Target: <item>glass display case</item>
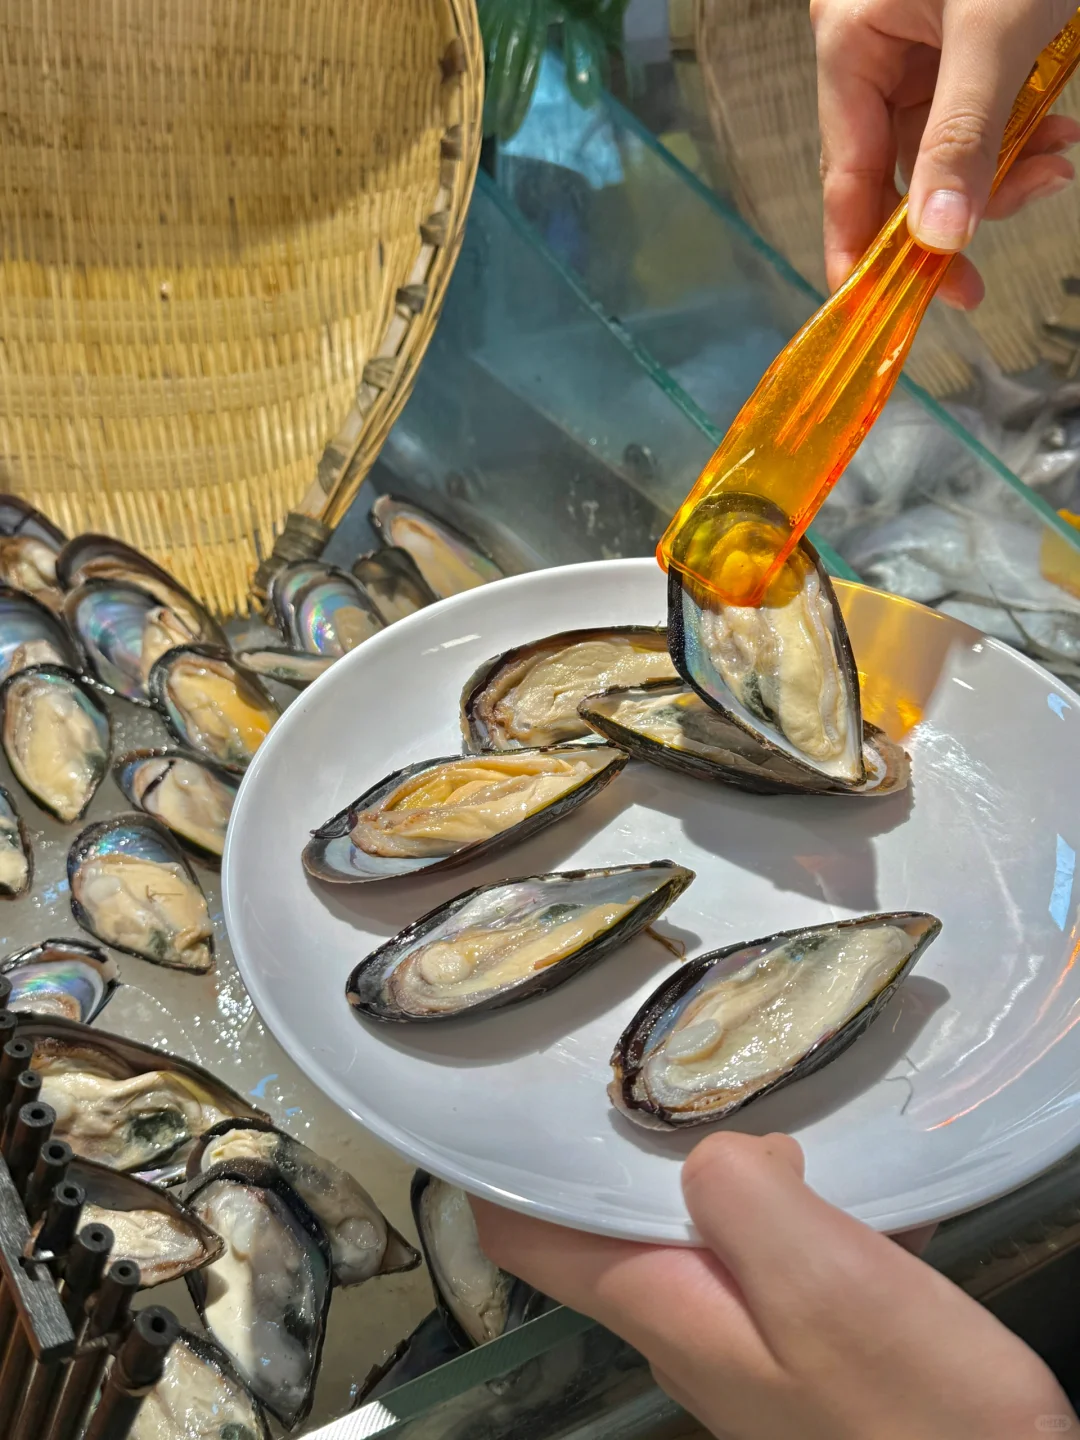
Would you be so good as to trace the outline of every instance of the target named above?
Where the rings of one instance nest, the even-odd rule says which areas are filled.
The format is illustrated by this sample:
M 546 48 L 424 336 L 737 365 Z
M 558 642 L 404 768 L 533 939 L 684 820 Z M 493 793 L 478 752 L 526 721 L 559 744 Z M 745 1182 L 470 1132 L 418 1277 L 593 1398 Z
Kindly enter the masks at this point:
M 693 190 L 683 213 L 702 206 L 726 229 L 726 249 L 701 244 L 702 267 L 715 264 L 710 312 L 719 340 L 694 315 L 691 291 L 670 281 L 667 305 L 647 303 L 640 278 L 622 278 L 622 310 L 591 293 L 585 277 L 605 268 L 598 236 L 595 265 L 573 269 L 566 251 L 557 256 L 519 211 L 506 187 L 480 176 L 461 260 L 415 393 L 326 555 L 344 564 L 372 542 L 367 513 L 378 492 L 405 494 L 476 537 L 508 572 L 593 558 L 650 553 L 672 505 L 685 493 L 762 367 L 815 300 L 744 228 Z M 558 1309 L 422 1376 L 388 1383 L 324 1433 L 335 1440 L 378 1434 L 407 1437 L 494 1436 L 668 1437 L 698 1435 L 693 1423 L 655 1387 L 643 1359 L 594 1324 Z M 1050 1262 L 1072 1252 L 1080 1239 L 1079 1155 L 1012 1195 L 940 1227 L 927 1255 L 930 1260 L 1055 1358 L 1060 1335 L 1039 1334 L 1036 1312 L 1045 1314 L 1046 1285 L 1066 1283 Z M 1060 533 L 1036 498 L 933 402 L 911 390 L 895 399 L 877 445 L 859 457 L 858 474 L 845 477 L 818 526 L 818 542 L 834 572 L 851 579 L 858 572 L 842 557 L 860 485 L 886 486 L 908 451 L 897 437 L 911 424 L 920 441 L 911 465 L 920 481 L 936 480 L 938 503 L 946 492 L 941 473 L 994 498 L 1039 545 Z M 659 359 L 691 361 L 713 342 L 745 357 L 713 390 L 691 394 Z M 669 163 L 628 125 L 622 141 L 652 166 Z M 657 226 L 675 222 L 678 191 L 649 208 Z M 1033 1283 L 1041 1285 L 1038 1305 L 1024 1300 Z

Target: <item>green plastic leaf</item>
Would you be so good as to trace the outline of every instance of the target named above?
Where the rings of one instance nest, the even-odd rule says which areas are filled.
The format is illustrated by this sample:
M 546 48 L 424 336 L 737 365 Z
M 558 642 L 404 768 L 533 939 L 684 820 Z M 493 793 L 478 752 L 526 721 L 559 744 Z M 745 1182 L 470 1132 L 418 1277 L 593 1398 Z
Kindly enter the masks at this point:
M 575 100 L 584 107 L 592 106 L 599 97 L 607 72 L 607 58 L 606 49 L 599 35 L 586 22 L 574 18 L 568 14 L 563 29 L 564 58 L 568 89 Z
M 507 74 L 508 82 L 500 109 L 497 134 L 500 140 L 508 140 L 520 129 L 533 98 L 547 41 L 549 20 L 549 0 L 533 0 L 528 27 L 512 55 L 508 57 Z

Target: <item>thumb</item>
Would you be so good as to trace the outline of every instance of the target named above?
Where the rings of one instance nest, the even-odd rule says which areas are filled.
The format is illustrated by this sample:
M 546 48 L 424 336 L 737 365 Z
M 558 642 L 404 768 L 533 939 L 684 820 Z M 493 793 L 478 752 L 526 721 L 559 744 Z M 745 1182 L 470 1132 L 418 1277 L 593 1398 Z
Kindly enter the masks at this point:
M 962 0 L 944 7 L 941 58 L 936 89 L 909 189 L 908 225 L 913 237 L 929 250 L 948 253 L 960 250 L 971 240 L 988 202 L 1004 131 L 1013 103 L 1040 49 L 1056 34 L 1073 9 L 1073 4 L 1055 0 L 1035 6 L 1004 0 L 988 5 L 979 0 Z

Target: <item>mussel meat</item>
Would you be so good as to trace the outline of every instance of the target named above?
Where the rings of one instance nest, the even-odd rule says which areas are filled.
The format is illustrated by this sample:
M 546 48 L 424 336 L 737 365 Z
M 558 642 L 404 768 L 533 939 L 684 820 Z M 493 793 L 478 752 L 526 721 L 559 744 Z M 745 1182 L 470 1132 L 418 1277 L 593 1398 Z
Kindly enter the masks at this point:
M 106 772 L 112 743 L 109 715 L 98 697 L 72 672 L 56 666 L 37 665 L 12 673 L 0 688 L 3 750 L 18 781 L 40 806 L 65 824 L 76 821 L 84 814 Z
M 109 946 L 165 966 L 204 974 L 213 965 L 214 945 L 207 903 L 190 865 L 165 828 L 147 815 L 132 813 L 93 824 L 81 832 L 70 848 L 67 865 L 73 915 L 80 926 Z
M 611 781 L 627 762 L 626 753 L 611 746 L 571 746 L 464 757 L 446 757 L 406 767 L 378 783 L 316 831 L 303 852 L 303 862 L 310 875 L 332 881 L 369 881 L 462 862 L 524 839 L 575 809 Z
M 178 1278 L 216 1260 L 224 1251 L 223 1241 L 200 1218 L 168 1192 L 130 1175 L 77 1156 L 69 1167 L 68 1178 L 83 1187 L 87 1198 L 79 1224 L 98 1223 L 107 1225 L 115 1236 L 111 1260 L 130 1259 L 139 1265 L 142 1289 L 151 1288 Z
M 284 638 L 292 647 L 311 654 L 341 657 L 384 627 L 384 620 L 365 590 L 352 576 L 334 567 L 298 561 L 295 566 L 285 566 L 275 578 L 272 589 L 272 603 Z
M 151 672 L 149 686 L 151 697 L 177 739 L 221 765 L 233 770 L 244 769 L 280 715 L 279 708 L 257 678 L 237 665 L 227 651 L 201 646 L 187 646 L 172 650 L 159 660 Z
M 255 676 L 285 684 L 296 689 L 303 689 L 328 670 L 337 657 L 325 655 L 317 655 L 280 647 L 262 647 L 234 651 L 233 658 L 237 665 Z
M 96 580 L 85 583 L 69 593 L 64 601 L 64 616 L 78 640 L 87 668 L 105 688 L 139 703 L 149 703 L 148 682 L 152 667 L 162 655 L 177 647 L 194 644 L 205 638 L 201 625 L 160 602 L 139 586 L 117 581 Z
M 565 632 L 507 651 L 482 665 L 466 683 L 461 698 L 461 725 L 466 747 L 470 751 L 502 751 L 520 747 L 547 746 L 589 736 L 591 731 L 578 714 L 578 705 L 587 696 L 618 686 L 641 684 L 648 680 L 677 678 L 668 650 L 666 631 L 661 627 L 628 626 Z
M 404 549 L 412 558 L 429 588 L 440 599 L 471 589 L 502 577 L 502 571 L 474 542 L 452 526 L 407 501 L 385 494 L 375 501 L 370 517 L 374 527 L 387 546 Z
M 33 855 L 27 832 L 10 793 L 0 786 L 0 898 L 9 899 L 18 898 L 27 892 L 31 883 L 33 871 Z
M 352 573 L 362 585 L 387 623 L 392 623 L 435 602 L 438 598 L 426 581 L 409 552 L 397 546 L 386 546 L 357 558 L 352 567 Z
M 850 1046 L 879 1015 L 942 926 L 936 918 L 925 913 L 905 912 L 870 916 L 785 932 L 745 944 L 734 944 L 691 961 L 665 980 L 641 1007 L 620 1038 L 612 1057 L 613 1079 L 608 1091 L 612 1102 L 632 1120 L 647 1127 L 665 1129 L 709 1123 L 729 1116 L 753 1101 L 823 1067 Z
M 257 1399 L 289 1429 L 299 1423 L 309 1411 L 320 1358 L 331 1291 L 331 1254 L 326 1235 L 313 1213 L 282 1179 L 275 1167 L 248 1161 L 216 1165 L 185 1190 L 186 1204 L 224 1240 L 224 1253 L 213 1265 L 187 1276 L 187 1283 L 202 1321 Z
M 80 664 L 77 652 L 61 620 L 42 604 L 28 595 L 6 586 L 0 586 L 0 680 L 31 666 L 54 665 L 77 671 Z
M 118 1170 L 140 1172 L 171 1156 L 223 1119 L 241 1117 L 266 1118 L 262 1112 L 201 1067 L 164 1052 L 91 1027 L 59 1019 L 20 1015 L 18 1034 L 34 1041 L 32 1068 L 42 1076 L 41 1098 L 56 1110 L 55 1138 L 66 1140 L 78 1155 Z
M 227 827 L 239 785 L 235 774 L 193 755 L 167 749 L 152 749 L 132 752 L 120 758 L 114 769 L 114 778 L 130 802 L 165 825 L 184 846 L 200 858 L 216 862 L 222 858 Z
M 412 1180 L 411 1197 L 414 1218 L 440 1312 L 451 1336 L 466 1349 L 491 1341 L 540 1314 L 551 1302 L 530 1286 L 501 1270 L 483 1252 L 466 1192 L 420 1170 Z
M 377 1020 L 409 1022 L 437 1020 L 499 1008 L 551 990 L 627 941 L 656 919 L 693 880 L 693 872 L 666 860 L 655 863 L 558 873 L 493 884 L 470 890 L 417 920 L 362 961 L 347 981 L 346 997 L 359 1012 Z
M 680 675 L 710 703 L 766 746 L 841 785 L 859 786 L 864 779 L 859 681 L 843 617 L 827 573 L 811 543 L 802 539 L 758 606 L 725 604 L 673 567 L 669 573 L 669 649 Z M 711 540 L 731 547 L 743 543 L 750 554 L 764 527 L 778 524 L 766 504 L 748 496 L 721 495 L 708 502 Z
M 289 1135 L 267 1122 L 250 1119 L 225 1121 L 209 1130 L 193 1148 L 187 1167 L 191 1179 L 217 1165 L 241 1161 L 256 1161 L 274 1168 L 307 1205 L 323 1226 L 331 1247 L 334 1283 L 344 1287 L 358 1284 L 377 1275 L 410 1270 L 420 1264 L 420 1256 L 387 1221 L 372 1198 L 355 1178 Z
M 116 963 L 97 945 L 75 939 L 48 939 L 4 959 L 0 964 L 0 971 L 13 986 L 6 1008 L 40 1017 L 55 1016 L 89 1025 L 96 1018 L 118 988 L 119 980 Z
M 911 764 L 905 752 L 875 727 L 864 721 L 864 760 L 866 779 L 858 786 L 840 785 L 791 762 L 778 749 L 766 747 L 719 711 L 706 703 L 697 692 L 678 680 L 614 689 L 584 699 L 578 713 L 598 734 L 627 750 L 634 757 L 672 770 L 763 794 L 801 793 L 886 796 L 908 787 Z
M 222 1349 L 204 1338 L 182 1330 L 167 1355 L 162 1377 L 144 1398 L 130 1433 L 130 1440 L 269 1440 L 269 1433 L 258 1403 L 234 1371 Z

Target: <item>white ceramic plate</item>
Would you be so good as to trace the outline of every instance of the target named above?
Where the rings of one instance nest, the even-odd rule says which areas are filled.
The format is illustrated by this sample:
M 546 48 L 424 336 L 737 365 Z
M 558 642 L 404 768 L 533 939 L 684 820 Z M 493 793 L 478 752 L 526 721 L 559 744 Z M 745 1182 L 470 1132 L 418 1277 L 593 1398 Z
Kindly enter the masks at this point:
M 780 930 L 873 911 L 919 909 L 937 913 L 945 926 L 900 995 L 864 1037 L 822 1072 L 747 1109 L 728 1123 L 745 1131 L 790 1130 L 805 1148 L 809 1181 L 827 1198 L 879 1229 L 896 1230 L 951 1215 L 1020 1184 L 1080 1142 L 1080 933 L 1072 891 L 1075 848 L 1080 845 L 1080 700 L 1032 662 L 958 623 L 863 587 L 840 586 L 871 719 L 902 735 L 913 759 L 913 793 L 877 801 L 844 797 L 756 797 L 635 763 L 577 813 L 492 861 L 421 879 L 331 887 L 308 880 L 299 860 L 308 832 L 388 773 L 410 762 L 459 752 L 458 703 L 462 683 L 482 660 L 519 643 L 576 626 L 664 622 L 665 582 L 654 562 L 642 558 L 529 573 L 458 596 L 395 624 L 340 661 L 293 704 L 257 754 L 235 807 L 224 863 L 224 908 L 238 963 L 258 1010 L 294 1060 L 338 1105 L 417 1163 L 473 1192 L 574 1227 L 654 1242 L 693 1240 L 679 1185 L 680 1162 L 703 1130 L 670 1136 L 640 1130 L 615 1113 L 606 1097 L 611 1047 L 645 996 L 680 962 L 646 934 L 552 994 L 497 1013 L 433 1027 L 374 1027 L 359 1020 L 344 999 L 345 978 L 365 954 L 416 917 L 476 884 L 560 869 L 672 858 L 695 869 L 698 878 L 659 923 L 693 954 Z

